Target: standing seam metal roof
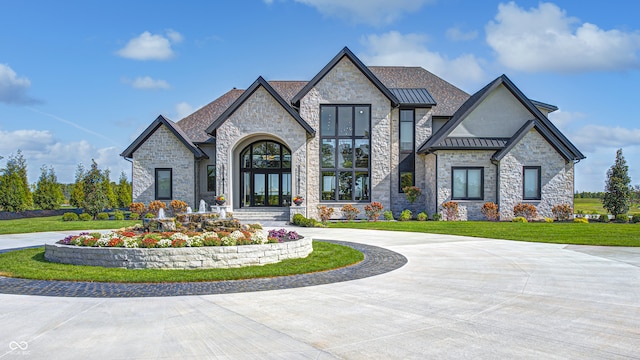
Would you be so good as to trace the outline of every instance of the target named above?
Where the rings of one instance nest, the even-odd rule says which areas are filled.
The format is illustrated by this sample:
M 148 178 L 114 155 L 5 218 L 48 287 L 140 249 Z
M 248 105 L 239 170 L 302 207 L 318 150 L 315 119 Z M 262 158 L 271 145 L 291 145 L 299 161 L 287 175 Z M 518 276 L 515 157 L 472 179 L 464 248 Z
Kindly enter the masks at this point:
M 418 105 L 427 106 L 431 107 L 436 105 L 436 102 L 426 88 L 390 88 L 388 89 L 398 98 L 400 106 L 407 106 Z

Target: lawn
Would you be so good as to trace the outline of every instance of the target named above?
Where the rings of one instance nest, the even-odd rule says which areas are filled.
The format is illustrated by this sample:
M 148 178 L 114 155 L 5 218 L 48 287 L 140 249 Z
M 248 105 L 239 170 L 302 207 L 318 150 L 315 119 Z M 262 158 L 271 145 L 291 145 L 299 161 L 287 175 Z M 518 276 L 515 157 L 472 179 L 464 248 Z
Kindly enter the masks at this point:
M 581 211 L 585 214 L 590 214 L 595 212 L 599 214 L 605 214 L 607 213 L 602 206 L 602 200 L 598 198 L 574 198 L 574 210 L 577 214 L 577 212 Z M 629 215 L 640 213 L 640 208 L 630 208 Z
M 141 221 L 128 220 L 120 221 L 113 220 L 95 221 L 78 221 L 62 222 L 62 216 L 52 216 L 46 217 L 29 218 L 6 220 L 0 220 L 0 234 L 24 233 L 54 231 L 79 230 L 87 230 L 116 229 L 133 225 Z
M 329 228 L 347 228 L 418 232 L 467 236 L 511 240 L 552 243 L 590 245 L 619 246 L 631 246 L 636 247 L 640 246 L 640 224 L 591 223 L 587 224 L 558 222 L 552 223 L 543 223 L 539 222 L 531 223 L 495 222 L 481 221 L 460 221 L 456 222 L 436 221 L 418 222 L 420 221 L 392 222 L 381 221 L 377 222 L 342 222 L 330 223 Z
M 362 253 L 350 247 L 323 242 L 313 241 L 313 251 L 307 258 L 285 260 L 280 263 L 231 269 L 166 270 L 158 269 L 137 269 L 133 270 L 118 268 L 109 268 L 51 263 L 44 260 L 44 248 L 35 248 L 21 250 L 0 254 L 0 275 L 5 276 L 32 279 L 49 280 L 143 283 L 216 281 L 283 276 L 324 271 L 347 266 L 361 261 L 365 258 Z

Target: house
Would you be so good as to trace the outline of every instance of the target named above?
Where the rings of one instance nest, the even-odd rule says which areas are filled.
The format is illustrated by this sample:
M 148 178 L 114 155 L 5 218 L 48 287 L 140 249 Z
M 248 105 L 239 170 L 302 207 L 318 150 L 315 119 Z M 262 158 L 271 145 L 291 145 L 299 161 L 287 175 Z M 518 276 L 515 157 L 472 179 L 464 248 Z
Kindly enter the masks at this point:
M 546 117 L 558 107 L 529 99 L 504 74 L 471 96 L 421 67 L 366 66 L 345 46 L 311 81 L 267 81 L 260 77 L 245 90 L 234 89 L 176 123 L 160 115 L 121 155 L 133 163 L 133 201 L 144 202 L 179 199 L 196 208 L 201 198 L 211 204 L 217 195 L 225 194 L 228 208 L 236 213 L 253 209 L 278 209 L 317 218 L 319 205 L 335 208 L 337 217 L 343 204 L 351 204 L 360 209 L 375 200 L 396 214 L 407 208 L 417 211 L 440 212 L 443 202 L 458 201 L 461 219 L 482 219 L 481 208 L 486 201 L 499 204 L 501 219 L 513 218 L 513 205 L 521 202 L 534 204 L 541 216 L 551 216 L 552 206 L 573 202 L 574 164 L 585 157 Z M 409 184 L 422 188 L 423 195 L 411 206 L 401 190 Z M 302 206 L 290 206 L 295 195 L 305 198 Z

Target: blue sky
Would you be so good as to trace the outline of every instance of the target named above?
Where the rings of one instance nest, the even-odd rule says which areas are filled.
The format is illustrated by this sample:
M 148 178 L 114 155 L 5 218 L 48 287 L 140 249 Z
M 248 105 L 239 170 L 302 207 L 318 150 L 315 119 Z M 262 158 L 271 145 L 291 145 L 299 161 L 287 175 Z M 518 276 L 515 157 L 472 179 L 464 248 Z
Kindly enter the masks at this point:
M 246 88 L 260 75 L 269 80 L 310 80 L 343 46 L 347 46 L 368 65 L 422 66 L 471 94 L 505 72 L 528 97 L 560 107 L 550 118 L 588 158 L 576 166 L 576 191 L 603 191 L 607 169 L 613 164 L 616 148 L 623 148 L 633 184 L 640 184 L 640 92 L 636 89 L 640 83 L 640 5 L 629 0 L 593 1 L 515 2 L 454 0 L 356 0 L 152 1 L 0 1 L 3 17 L 0 27 L 0 155 L 6 158 L 21 149 L 28 161 L 30 182 L 36 182 L 42 165 L 53 166 L 60 182 L 72 182 L 77 163 L 89 165 L 93 157 L 101 168 L 110 168 L 114 181 L 123 170 L 130 176 L 130 163 L 118 156 L 160 113 L 176 121 L 235 87 Z

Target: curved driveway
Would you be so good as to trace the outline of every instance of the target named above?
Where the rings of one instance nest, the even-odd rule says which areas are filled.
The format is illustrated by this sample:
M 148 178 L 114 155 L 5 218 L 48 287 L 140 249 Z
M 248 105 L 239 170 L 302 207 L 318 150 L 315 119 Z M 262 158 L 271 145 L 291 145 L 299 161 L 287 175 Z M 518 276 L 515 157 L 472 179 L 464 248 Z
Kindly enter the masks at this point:
M 247 293 L 173 297 L 111 299 L 46 297 L 0 294 L 0 359 L 22 355 L 37 359 L 75 359 L 98 358 L 123 359 L 253 359 L 329 359 L 336 358 L 359 359 L 505 358 L 640 359 L 640 248 L 617 248 L 556 245 L 426 234 L 336 229 L 296 229 L 302 234 L 319 238 L 360 242 L 393 250 L 407 257 L 409 262 L 402 268 L 382 275 L 346 282 L 301 288 Z M 54 233 L 0 236 L 0 249 L 55 241 L 64 236 Z

